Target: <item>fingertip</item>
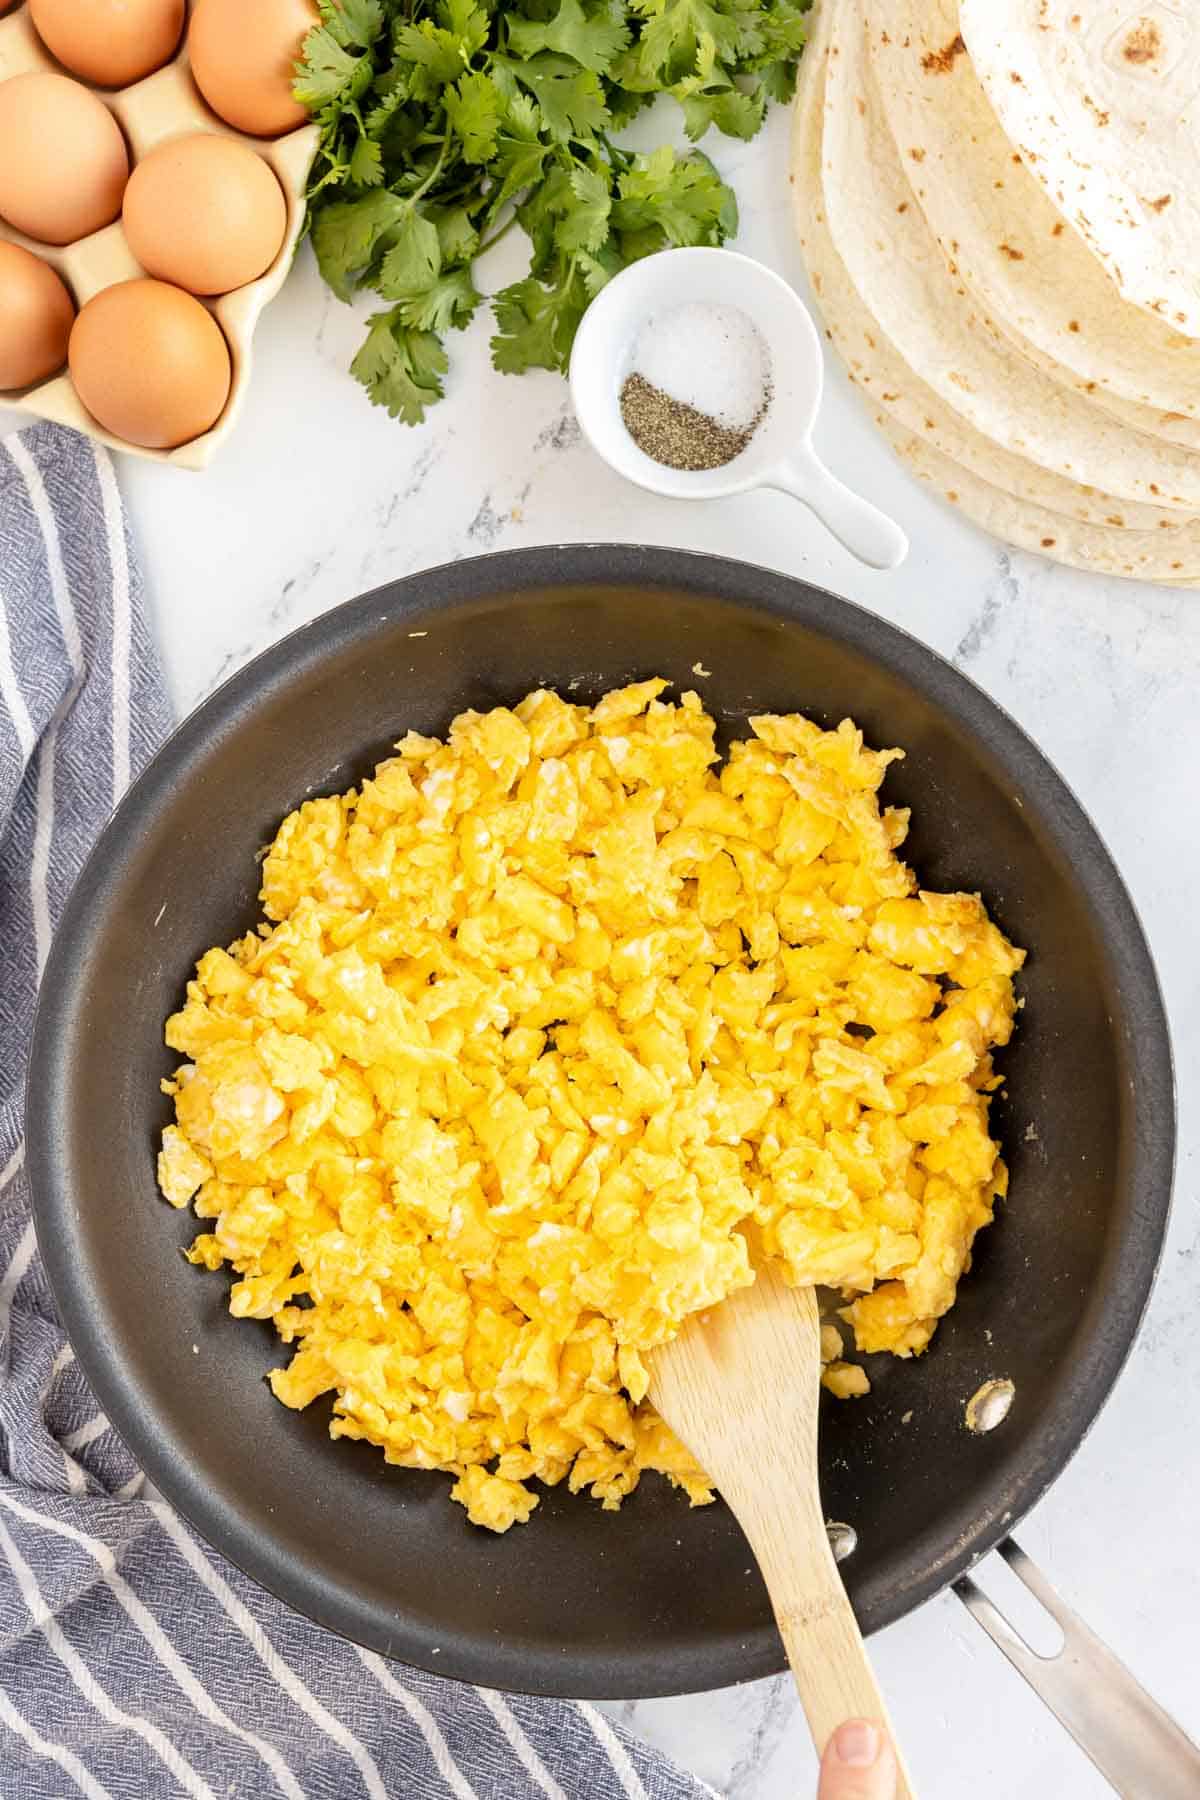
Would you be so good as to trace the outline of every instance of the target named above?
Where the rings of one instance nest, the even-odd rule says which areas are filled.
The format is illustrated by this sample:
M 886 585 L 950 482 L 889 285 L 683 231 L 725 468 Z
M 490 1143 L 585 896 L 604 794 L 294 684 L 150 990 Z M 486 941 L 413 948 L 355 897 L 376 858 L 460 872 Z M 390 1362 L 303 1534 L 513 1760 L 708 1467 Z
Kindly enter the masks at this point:
M 833 1750 L 834 1760 L 846 1766 L 857 1768 L 871 1768 L 878 1759 L 881 1746 L 881 1737 L 878 1728 L 872 1722 L 864 1720 L 848 1720 L 839 1727 L 833 1738 Z
M 822 1759 L 818 1800 L 894 1800 L 896 1788 L 896 1760 L 887 1734 L 879 1722 L 865 1719 L 851 1719 L 843 1722 L 830 1737 Z

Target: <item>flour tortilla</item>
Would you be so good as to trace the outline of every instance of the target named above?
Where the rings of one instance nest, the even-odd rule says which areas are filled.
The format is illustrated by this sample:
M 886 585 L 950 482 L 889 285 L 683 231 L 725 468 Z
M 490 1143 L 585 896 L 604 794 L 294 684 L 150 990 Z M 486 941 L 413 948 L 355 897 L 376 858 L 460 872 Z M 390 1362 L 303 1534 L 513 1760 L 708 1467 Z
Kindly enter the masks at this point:
M 869 61 L 861 0 L 843 0 L 832 15 L 821 170 L 827 217 L 835 244 L 864 303 L 911 367 L 986 437 L 1056 473 L 1114 495 L 1187 512 L 1200 512 L 1200 457 L 1127 428 L 1032 366 L 990 328 L 963 282 L 951 274 L 896 157 Z
M 825 221 L 819 176 L 831 0 L 822 0 L 802 66 L 793 127 L 791 180 L 797 225 L 810 280 L 825 319 L 827 335 L 841 348 L 886 440 L 919 478 L 968 518 L 1001 539 L 1057 561 L 1096 572 L 1135 577 L 1185 587 L 1200 580 L 1200 526 L 1180 514 L 1168 515 L 1182 522 L 1176 529 L 1123 529 L 1107 524 L 1089 526 L 1068 510 L 1087 499 L 1085 491 L 987 443 L 913 375 L 865 311 L 835 250 Z M 927 397 L 932 404 L 912 428 L 913 404 Z M 1147 509 L 1125 507 L 1122 513 L 1130 523 L 1145 516 Z M 960 462 L 948 445 L 966 454 Z M 1014 484 L 1006 493 L 998 482 Z
M 1186 588 L 1200 585 L 1200 526 L 1194 522 L 1170 534 L 1118 530 L 1081 525 L 1027 502 L 1020 502 L 955 464 L 925 440 L 907 431 L 887 414 L 879 411 L 874 420 L 887 442 L 918 478 L 984 530 L 1016 547 L 1033 551 L 1053 561 L 1097 573 L 1139 579 L 1165 586 Z
M 961 29 L 973 62 L 1000 123 L 1054 204 L 1091 247 L 1124 298 L 1192 338 L 1200 335 L 1200 11 L 1192 0 L 962 0 Z
M 1013 152 L 962 44 L 959 0 L 867 0 L 871 58 L 892 135 L 902 154 L 915 145 L 925 150 L 924 161 L 908 165 L 911 184 L 942 250 L 993 321 L 1047 373 L 1081 390 L 1135 427 L 1200 450 L 1200 341 L 1182 337 L 1156 317 L 1124 302 L 1101 265 Z
M 1191 516 L 1118 499 L 1068 480 L 994 444 L 980 434 L 910 369 L 863 305 L 834 246 L 825 218 L 820 178 L 821 137 L 825 76 L 820 44 L 809 42 L 794 116 L 792 161 L 795 215 L 805 266 L 830 340 L 842 354 L 850 380 L 860 387 L 873 412 L 883 410 L 900 427 L 926 441 L 945 457 L 1016 499 L 1086 524 L 1146 531 L 1173 531 Z

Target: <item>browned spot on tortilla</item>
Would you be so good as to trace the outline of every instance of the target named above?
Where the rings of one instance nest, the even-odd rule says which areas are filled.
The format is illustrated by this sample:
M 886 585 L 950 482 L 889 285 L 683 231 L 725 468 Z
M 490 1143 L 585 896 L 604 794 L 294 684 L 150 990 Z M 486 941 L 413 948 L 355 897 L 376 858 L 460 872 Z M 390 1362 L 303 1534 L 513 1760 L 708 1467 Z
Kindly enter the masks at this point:
M 1106 523 L 1114 527 L 1123 528 L 1125 523 L 1123 517 L 1119 515 L 1109 515 L 1106 519 Z
M 859 115 L 865 117 L 867 109 L 865 101 L 860 97 L 856 97 L 856 105 Z
M 994 188 L 998 190 L 1003 189 L 1005 183 L 1000 179 L 996 179 L 994 182 Z
M 1173 570 L 1179 570 L 1183 566 L 1181 561 L 1174 561 L 1171 566 Z
M 1011 160 L 1015 165 L 1020 165 L 1022 159 L 1019 153 L 1013 152 L 1011 155 Z
M 926 153 L 923 148 L 913 147 L 909 151 L 911 159 L 919 164 L 924 161 Z
M 1186 319 L 1187 315 L 1182 311 L 1176 311 L 1176 320 L 1181 323 L 1186 323 Z
M 1070 320 L 1068 329 L 1072 332 L 1077 334 L 1080 330 L 1080 325 L 1078 320 Z
M 1109 113 L 1100 109 L 1088 94 L 1083 94 L 1084 104 L 1092 111 L 1096 118 L 1097 125 L 1103 129 L 1109 122 Z
M 1057 237 L 1063 234 L 1064 229 L 1064 225 L 1062 221 L 1058 221 L 1054 226 L 1052 230 L 1052 236 Z
M 1041 546 L 1045 548 L 1054 547 L 1056 540 L 1051 537 L 1046 537 L 1041 540 Z
M 966 45 L 960 32 L 939 51 L 927 53 L 922 59 L 921 66 L 924 72 L 934 74 L 942 74 L 950 72 L 957 57 L 965 53 Z
M 1004 241 L 999 244 L 999 248 L 1003 255 L 1011 261 L 1017 261 L 1024 260 L 1024 253 Z
M 869 346 L 873 349 L 877 348 L 877 343 L 873 336 L 869 333 L 864 333 L 865 338 Z
M 956 371 L 948 371 L 948 379 L 962 390 L 969 393 L 974 391 L 968 379 L 964 376 Z
M 1153 200 L 1143 200 L 1143 204 L 1156 213 L 1160 213 L 1172 203 L 1173 195 L 1165 194 Z
M 1148 63 L 1154 59 L 1162 47 L 1161 33 L 1157 21 L 1143 16 L 1132 28 L 1122 47 L 1122 55 L 1127 62 L 1137 65 Z
M 1085 386 L 1085 391 L 1089 393 L 1094 392 L 1097 385 L 1095 381 L 1089 381 Z
M 935 424 L 933 420 L 927 417 L 924 420 L 924 425 L 927 430 L 935 430 Z
M 1151 482 L 1149 485 L 1150 491 L 1157 496 L 1160 494 L 1160 490 L 1157 484 Z
M 958 491 L 947 488 L 946 493 L 947 500 L 953 503 L 957 503 L 959 499 Z
M 885 46 L 890 45 L 891 41 L 890 37 L 886 30 L 881 32 L 880 39 L 881 44 Z
M 1010 71 L 1010 81 L 1016 85 L 1022 85 L 1022 78 L 1018 71 L 1012 70 L 1014 71 Z
M 884 392 L 881 397 L 884 402 L 888 404 L 896 402 L 900 397 L 898 393 L 890 393 Z
M 1076 13 L 1070 16 L 1069 22 L 1070 28 L 1078 30 L 1081 26 L 1082 20 L 1080 14 Z
M 902 202 L 897 205 L 897 214 L 902 214 L 908 210 L 908 202 Z

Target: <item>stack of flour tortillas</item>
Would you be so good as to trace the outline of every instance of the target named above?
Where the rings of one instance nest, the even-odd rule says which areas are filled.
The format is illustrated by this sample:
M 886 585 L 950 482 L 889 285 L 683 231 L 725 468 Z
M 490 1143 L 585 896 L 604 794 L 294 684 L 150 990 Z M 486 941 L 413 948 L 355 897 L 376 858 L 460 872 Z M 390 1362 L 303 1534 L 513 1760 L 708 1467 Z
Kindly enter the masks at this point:
M 1181 586 L 1200 585 L 1200 0 L 847 0 L 816 0 L 796 111 L 792 180 L 803 254 L 826 327 L 894 450 L 930 488 L 1003 540 L 1077 566 Z

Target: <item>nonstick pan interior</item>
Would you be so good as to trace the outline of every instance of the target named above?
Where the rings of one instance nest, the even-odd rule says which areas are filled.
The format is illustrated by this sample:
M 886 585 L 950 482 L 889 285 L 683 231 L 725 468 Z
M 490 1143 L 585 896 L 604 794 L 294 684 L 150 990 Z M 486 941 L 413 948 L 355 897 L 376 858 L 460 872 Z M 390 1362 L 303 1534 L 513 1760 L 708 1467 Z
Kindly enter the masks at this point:
M 738 1527 L 722 1505 L 696 1510 L 652 1476 L 616 1516 L 559 1488 L 545 1495 L 530 1525 L 499 1539 L 471 1527 L 447 1498 L 448 1477 L 389 1468 L 371 1447 L 328 1440 L 325 1401 L 298 1415 L 276 1404 L 262 1378 L 282 1354 L 269 1329 L 228 1317 L 225 1282 L 183 1262 L 196 1223 L 157 1199 L 152 1158 L 167 1109 L 157 1083 L 173 1067 L 161 1031 L 198 953 L 243 931 L 256 919 L 257 853 L 298 799 L 354 783 L 406 728 L 440 734 L 459 709 L 512 702 L 540 684 L 589 700 L 615 684 L 656 673 L 699 690 L 730 736 L 756 711 L 802 709 L 828 725 L 852 714 L 873 742 L 905 747 L 884 794 L 915 809 L 908 853 L 926 885 L 982 891 L 1002 929 L 1032 952 L 1020 986 L 1025 1003 L 994 1113 L 1012 1173 L 1011 1192 L 928 1356 L 914 1362 L 870 1358 L 871 1396 L 827 1406 L 822 1430 L 826 1513 L 855 1527 L 859 1548 L 842 1568 L 865 1629 L 890 1622 L 963 1570 L 1019 1518 L 1076 1448 L 1116 1375 L 1143 1311 L 1166 1223 L 1174 1135 L 1170 1052 L 1158 989 L 1139 926 L 1106 852 L 1072 797 L 1027 739 L 978 690 L 914 641 L 818 589 L 743 565 L 660 550 L 581 547 L 491 556 L 412 577 L 333 612 L 252 663 L 186 722 L 117 812 L 68 907 L 45 980 L 29 1079 L 28 1148 L 40 1244 L 78 1357 L 108 1414 L 161 1490 L 222 1551 L 301 1610 L 366 1644 L 450 1676 L 545 1693 L 633 1696 L 708 1688 L 784 1666 L 764 1591 Z M 966 1400 L 993 1375 L 1016 1383 L 1009 1419 L 989 1436 L 965 1430 Z

